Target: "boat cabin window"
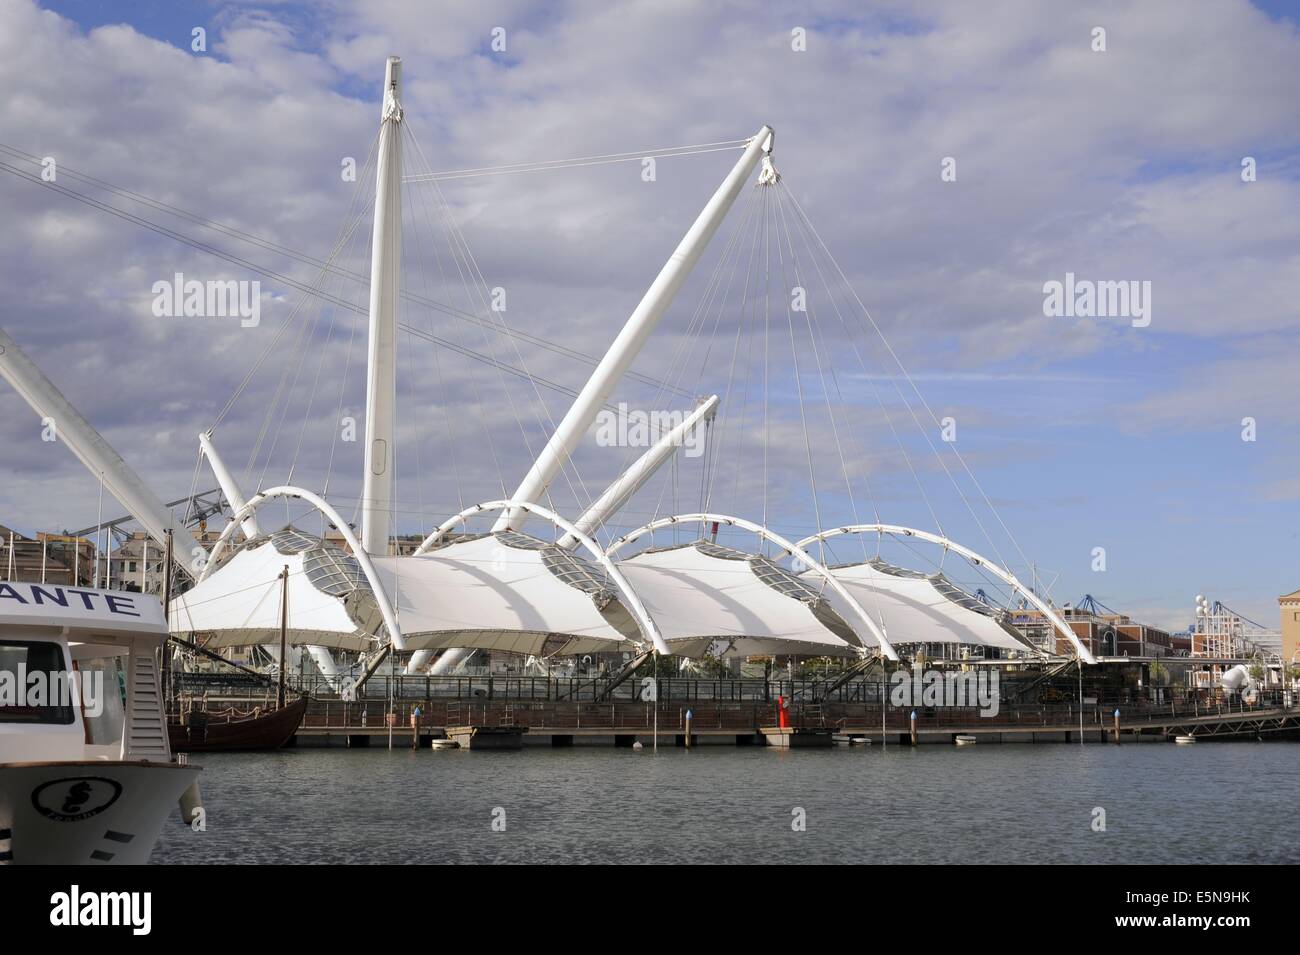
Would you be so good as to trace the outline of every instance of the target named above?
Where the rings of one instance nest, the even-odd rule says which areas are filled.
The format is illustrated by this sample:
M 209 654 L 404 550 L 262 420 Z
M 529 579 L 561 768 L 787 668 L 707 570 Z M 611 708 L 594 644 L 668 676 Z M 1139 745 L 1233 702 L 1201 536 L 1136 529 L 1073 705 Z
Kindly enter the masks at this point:
M 104 745 L 120 743 L 124 730 L 124 705 L 126 690 L 126 676 L 122 658 L 115 656 L 79 660 L 76 664 L 82 684 L 88 688 L 83 708 L 83 717 L 86 733 L 86 743 L 93 745 Z
M 0 640 L 0 724 L 22 723 L 68 725 L 74 722 L 74 705 L 79 702 L 67 669 L 62 645 L 57 643 L 38 641 Z

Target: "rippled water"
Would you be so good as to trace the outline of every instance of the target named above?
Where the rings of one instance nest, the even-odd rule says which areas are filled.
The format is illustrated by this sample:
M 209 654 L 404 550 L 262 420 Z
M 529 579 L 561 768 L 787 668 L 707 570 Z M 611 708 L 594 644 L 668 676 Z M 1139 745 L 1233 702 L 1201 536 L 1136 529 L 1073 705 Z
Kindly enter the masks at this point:
M 1115 745 L 1016 745 L 860 747 L 794 751 L 720 746 L 640 752 L 603 747 L 498 752 L 308 749 L 256 754 L 208 754 L 199 758 L 209 831 L 194 834 L 176 818 L 164 830 L 153 861 L 169 863 L 372 862 L 875 862 L 1300 863 L 1300 849 L 1282 839 L 1300 787 L 1300 743 L 1202 743 L 1190 747 L 1163 743 Z M 1106 809 L 1106 832 L 1091 831 L 1094 806 Z M 793 808 L 806 810 L 807 830 L 792 832 Z M 503 808 L 506 832 L 492 831 L 493 813 Z

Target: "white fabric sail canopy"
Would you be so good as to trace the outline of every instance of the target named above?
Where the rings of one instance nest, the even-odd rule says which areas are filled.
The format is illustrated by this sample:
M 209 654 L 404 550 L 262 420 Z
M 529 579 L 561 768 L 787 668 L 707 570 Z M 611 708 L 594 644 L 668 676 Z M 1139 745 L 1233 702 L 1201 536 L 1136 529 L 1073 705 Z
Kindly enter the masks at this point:
M 171 600 L 170 629 L 173 634 L 200 636 L 208 649 L 279 642 L 282 616 L 282 569 L 288 565 L 288 642 L 294 646 L 309 644 L 335 649 L 360 650 L 373 646 L 373 640 L 348 613 L 347 595 L 355 589 L 359 575 L 350 570 L 351 558 L 338 549 L 290 530 L 245 545 L 195 587 Z
M 421 556 L 383 557 L 372 559 L 385 588 L 395 605 L 408 650 L 460 647 L 501 650 L 534 655 L 563 655 L 634 649 L 632 641 L 604 618 L 599 608 L 611 601 L 615 594 L 598 567 L 545 541 L 508 531 L 444 545 Z
M 834 567 L 831 571 L 869 615 L 882 624 L 890 644 L 933 643 L 964 644 L 1024 651 L 1030 648 L 993 617 L 974 608 L 977 602 L 940 577 L 933 577 L 868 562 Z M 846 612 L 838 595 L 828 589 L 825 597 L 842 613 Z M 810 584 L 817 584 L 816 575 L 809 571 L 800 576 Z
M 836 613 L 817 597 L 822 590 L 817 582 L 806 583 L 764 558 L 702 541 L 678 547 L 646 550 L 621 560 L 618 565 L 676 653 L 698 657 L 714 646 L 725 655 L 775 654 L 852 656 L 859 646 L 875 646 L 874 640 L 858 636 L 844 621 L 852 617 Z

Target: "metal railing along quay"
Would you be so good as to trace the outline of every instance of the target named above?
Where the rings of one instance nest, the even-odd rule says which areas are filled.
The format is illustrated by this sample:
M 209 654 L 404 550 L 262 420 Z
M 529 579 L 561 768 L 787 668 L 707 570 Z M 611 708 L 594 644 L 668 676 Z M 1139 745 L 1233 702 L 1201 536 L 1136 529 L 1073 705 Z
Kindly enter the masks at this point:
M 312 699 L 302 726 L 309 728 L 384 728 L 391 719 L 395 727 L 409 730 L 412 712 L 419 706 L 421 730 L 463 725 L 527 727 L 533 729 L 618 732 L 649 729 L 655 724 L 655 703 L 628 700 L 589 702 L 499 699 L 395 699 L 391 702 L 378 699 L 351 701 Z M 879 703 L 791 703 L 787 711 L 788 724 L 797 728 L 876 729 L 905 733 L 911 728 L 914 708 L 918 731 L 972 728 L 994 728 L 1068 730 L 1080 726 L 1080 707 L 1076 704 L 1001 704 L 995 714 L 984 716 L 976 707 L 885 707 L 883 714 Z M 659 700 L 658 724 L 662 732 L 676 727 L 683 731 L 687 712 L 691 712 L 693 732 L 746 733 L 779 723 L 777 704 L 757 701 Z M 1121 724 L 1127 729 L 1209 717 L 1229 717 L 1283 710 L 1290 701 L 1279 692 L 1262 694 L 1254 704 L 1233 700 L 1130 703 L 1119 707 Z M 1109 730 L 1114 724 L 1114 704 L 1099 704 L 1082 707 L 1082 723 L 1085 728 Z
M 373 705 L 391 700 L 407 703 L 416 701 L 641 702 L 647 687 L 639 675 L 610 689 L 612 680 L 607 677 L 556 678 L 508 675 L 432 676 L 374 676 L 361 689 L 356 701 Z M 775 703 L 780 697 L 797 703 L 854 704 L 879 707 L 882 694 L 889 695 L 893 684 L 859 677 L 827 692 L 825 681 L 808 679 L 714 679 L 671 677 L 658 679 L 657 696 L 661 703 Z M 1118 705 L 1123 711 L 1173 707 L 1178 716 L 1186 709 L 1245 706 L 1239 699 L 1222 691 L 1166 686 L 1154 691 L 1084 684 L 1085 710 L 1100 710 L 1109 715 Z M 267 686 L 250 680 L 220 680 L 209 674 L 186 675 L 178 681 L 199 695 L 205 692 L 217 698 L 264 697 Z M 1009 678 L 1002 679 L 1000 709 L 1020 711 L 1078 712 L 1078 693 L 1053 692 L 1053 702 L 1015 702 L 1023 684 Z M 338 688 L 319 678 L 290 677 L 286 681 L 290 689 L 318 700 L 339 700 Z M 1291 697 L 1290 690 L 1272 689 L 1260 692 L 1257 706 Z

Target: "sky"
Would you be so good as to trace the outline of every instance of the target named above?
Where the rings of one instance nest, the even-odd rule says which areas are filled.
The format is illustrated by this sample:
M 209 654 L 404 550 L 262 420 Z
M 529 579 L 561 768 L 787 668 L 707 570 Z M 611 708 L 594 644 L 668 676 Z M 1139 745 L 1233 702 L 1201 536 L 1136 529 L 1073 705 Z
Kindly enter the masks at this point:
M 699 506 L 756 518 L 792 538 L 858 519 L 935 529 L 1036 579 L 1062 604 L 1085 594 L 1157 626 L 1186 627 L 1198 592 L 1276 626 L 1276 596 L 1298 588 L 1300 386 L 1293 366 L 1300 265 L 1300 10 L 1290 2 L 693 3 L 134 2 L 0 0 L 0 140 L 11 168 L 39 175 L 41 158 L 54 158 L 59 184 L 226 253 L 225 259 L 0 169 L 0 323 L 165 501 L 216 485 L 198 458 L 197 432 L 216 425 L 215 443 L 249 489 L 288 481 L 323 490 L 345 515 L 356 509 L 362 444 L 340 439 L 342 417 L 363 417 L 364 283 L 332 273 L 322 283 L 333 302 L 301 294 L 340 236 L 338 267 L 368 272 L 367 155 L 376 136 L 385 56 L 402 56 L 408 174 L 628 152 L 636 161 L 404 185 L 403 269 L 407 291 L 531 336 L 516 341 L 415 301 L 404 304 L 399 348 L 398 527 L 410 533 L 514 487 L 560 414 L 591 368 L 560 350 L 601 355 L 738 153 L 738 148 L 658 159 L 649 182 L 638 154 L 661 147 L 740 141 L 771 124 L 780 188 L 748 187 L 633 369 L 644 378 L 671 380 L 673 393 L 631 378 L 611 398 L 635 408 L 689 408 L 691 395 L 723 396 L 708 454 L 664 469 L 603 535 Z M 97 482 L 8 388 L 0 390 L 0 522 L 27 532 L 93 525 L 101 508 Z M 260 321 L 154 315 L 152 286 L 178 272 L 197 280 L 261 281 Z M 1150 317 L 1046 315 L 1044 285 L 1076 279 L 1150 288 Z M 574 517 L 637 453 L 587 440 L 552 496 L 558 510 Z M 457 274 L 473 265 L 509 305 L 495 314 Z M 466 348 L 528 371 L 541 386 L 466 356 Z M 254 246 L 170 210 L 179 209 L 268 242 Z M 79 173 L 167 205 L 147 205 L 76 177 Z M 809 312 L 793 314 L 788 290 L 806 286 Z M 935 418 L 954 421 L 956 441 L 944 442 Z

